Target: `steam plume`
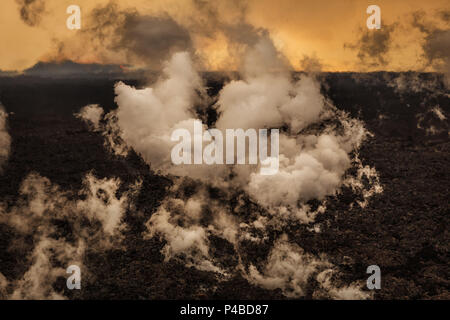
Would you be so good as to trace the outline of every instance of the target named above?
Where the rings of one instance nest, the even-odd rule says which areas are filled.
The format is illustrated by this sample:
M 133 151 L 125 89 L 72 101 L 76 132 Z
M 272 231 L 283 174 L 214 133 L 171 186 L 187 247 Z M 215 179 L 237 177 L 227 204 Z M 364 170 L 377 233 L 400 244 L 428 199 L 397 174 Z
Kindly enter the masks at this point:
M 413 16 L 413 26 L 417 27 L 425 36 L 422 46 L 427 64 L 432 66 L 436 70 L 443 73 L 445 76 L 445 82 L 448 89 L 450 86 L 450 30 L 448 27 L 449 20 L 448 19 L 448 12 L 443 11 L 440 15 L 442 20 L 445 22 L 446 28 L 441 28 L 430 22 L 424 21 L 424 15 L 420 12 L 416 12 Z
M 90 43 L 90 49 L 87 55 L 95 55 L 97 59 L 105 63 L 129 63 L 159 69 L 161 62 L 167 59 L 171 53 L 182 50 L 192 50 L 192 43 L 189 32 L 168 15 L 152 16 L 142 15 L 135 9 L 128 8 L 120 9 L 116 2 L 111 1 L 105 5 L 94 8 L 87 18 L 84 27 L 76 33 L 78 37 L 84 40 L 73 42 L 69 41 L 57 43 L 57 50 L 48 57 L 49 60 L 62 60 L 69 59 L 82 61 L 88 59 L 84 55 L 86 51 L 78 47 L 79 43 Z
M 54 285 L 59 278 L 66 278 L 66 268 L 73 264 L 78 265 L 83 271 L 84 276 L 89 274 L 83 263 L 84 255 L 87 247 L 97 250 L 104 250 L 120 243 L 125 226 L 122 220 L 130 202 L 132 195 L 139 189 L 139 183 L 131 187 L 128 192 L 117 198 L 116 193 L 121 181 L 117 179 L 97 179 L 91 173 L 87 174 L 83 182 L 83 187 L 79 194 L 61 191 L 59 187 L 40 175 L 32 173 L 21 183 L 19 200 L 12 206 L 1 202 L 0 211 L 0 222 L 8 225 L 16 231 L 18 238 L 31 236 L 35 245 L 28 258 L 30 266 L 23 276 L 17 279 L 8 279 L 0 277 L 0 290 L 7 298 L 16 299 L 65 299 L 64 292 L 55 290 Z M 65 233 L 58 229 L 58 221 L 67 221 L 69 232 Z
M 343 48 L 348 48 L 357 52 L 357 56 L 361 62 L 369 67 L 382 67 L 388 65 L 387 56 L 391 48 L 392 34 L 398 25 L 392 24 L 390 25 L 383 25 L 382 29 L 372 30 L 360 30 L 360 38 L 354 43 L 345 43 Z
M 284 237 L 274 241 L 269 239 L 268 234 L 274 230 L 284 230 L 291 224 L 313 224 L 316 216 L 326 210 L 327 198 L 338 195 L 342 186 L 350 187 L 354 192 L 362 194 L 363 201 L 358 204 L 364 206 L 369 197 L 382 191 L 375 169 L 363 165 L 356 154 L 364 140 L 370 135 L 361 122 L 336 109 L 321 93 L 320 83 L 312 73 L 293 77 L 287 60 L 275 47 L 267 34 L 261 33 L 255 43 L 247 45 L 241 64 L 240 80 L 232 80 L 222 88 L 213 107 L 219 115 L 211 127 L 221 131 L 240 128 L 244 129 L 281 128 L 280 139 L 279 172 L 271 176 L 260 175 L 257 165 L 238 166 L 210 165 L 203 164 L 178 166 L 171 162 L 170 156 L 173 143 L 170 139 L 172 131 L 181 127 L 192 133 L 192 124 L 200 119 L 197 106 L 210 102 L 205 96 L 205 89 L 188 52 L 175 53 L 164 65 L 162 75 L 151 88 L 139 89 L 118 82 L 115 87 L 117 109 L 106 116 L 118 127 L 115 133 L 131 148 L 138 152 L 153 169 L 172 177 L 174 184 L 159 208 L 146 223 L 145 238 L 158 237 L 166 242 L 161 252 L 166 260 L 175 259 L 202 270 L 215 272 L 221 278 L 239 272 L 253 282 L 268 288 L 281 288 L 287 296 L 304 296 L 309 278 L 315 278 L 321 289 L 317 296 L 329 295 L 336 298 L 351 297 L 366 297 L 356 285 L 350 287 L 336 284 L 329 276 L 338 273 L 325 258 L 306 254 L 294 244 L 289 244 Z M 256 269 L 244 248 L 247 242 L 272 247 L 263 274 Z M 232 246 L 237 258 L 233 263 L 224 263 L 223 257 L 216 255 L 211 242 L 218 238 Z M 100 111 L 97 106 L 94 113 L 88 105 L 80 114 L 95 125 Z M 307 201 L 316 199 L 321 204 L 314 209 Z M 293 257 L 284 261 L 285 251 L 292 251 Z M 353 167 L 357 168 L 355 176 L 346 172 Z M 290 264 L 301 263 L 298 272 Z M 248 210 L 249 201 L 255 204 L 252 210 Z M 368 178 L 369 187 L 360 180 Z M 203 123 L 203 128 L 208 129 L 207 124 Z M 278 269 L 279 262 L 284 266 Z

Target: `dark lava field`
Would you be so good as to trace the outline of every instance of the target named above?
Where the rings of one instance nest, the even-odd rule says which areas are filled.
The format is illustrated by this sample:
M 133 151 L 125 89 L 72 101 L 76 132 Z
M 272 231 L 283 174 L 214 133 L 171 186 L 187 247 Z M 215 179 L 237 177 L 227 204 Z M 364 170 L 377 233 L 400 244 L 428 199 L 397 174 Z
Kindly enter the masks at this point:
M 307 225 L 295 226 L 286 231 L 292 241 L 313 254 L 325 253 L 330 261 L 340 269 L 344 283 L 367 279 L 366 269 L 368 265 L 377 264 L 382 271 L 382 289 L 375 292 L 374 299 L 450 299 L 449 229 L 450 159 L 449 121 L 450 117 L 450 95 L 443 89 L 437 92 L 426 88 L 399 90 L 387 84 L 386 77 L 398 75 L 383 73 L 358 74 L 346 73 L 320 74 L 323 94 L 337 107 L 364 121 L 368 130 L 374 135 L 361 146 L 360 155 L 362 162 L 376 168 L 384 191 L 372 197 L 364 209 L 358 206 L 349 209 L 348 204 L 354 200 L 351 192 L 344 192 L 329 203 L 326 212 L 317 216 L 316 222 L 325 222 L 320 233 L 308 232 Z M 56 291 L 63 291 L 68 298 L 76 299 L 285 299 L 280 289 L 268 290 L 252 285 L 239 274 L 219 283 L 213 273 L 198 270 L 173 260 L 165 261 L 160 251 L 165 244 L 156 238 L 146 239 L 142 237 L 146 222 L 166 195 L 172 179 L 156 174 L 134 151 L 125 158 L 111 154 L 103 145 L 101 133 L 91 131 L 81 120 L 72 115 L 87 104 L 99 104 L 107 111 L 115 108 L 113 87 L 116 79 L 46 79 L 24 76 L 0 78 L 0 100 L 8 113 L 8 130 L 12 139 L 10 156 L 0 177 L 0 201 L 12 205 L 17 200 L 20 183 L 30 172 L 37 172 L 65 190 L 78 190 L 86 173 L 92 170 L 96 177 L 119 177 L 124 185 L 142 178 L 142 188 L 135 200 L 135 210 L 128 210 L 124 219 L 127 226 L 121 248 L 113 248 L 100 252 L 87 247 L 84 262 L 90 274 L 84 278 L 82 290 L 68 290 L 63 276 L 53 284 Z M 0 272 L 10 281 L 21 278 L 32 262 L 29 257 L 33 246 L 33 237 L 20 238 L 14 229 L 5 224 L 0 224 Z M 212 239 L 215 255 L 233 257 L 233 250 L 220 239 Z M 249 262 L 267 257 L 268 248 L 254 246 L 247 249 Z M 223 77 L 206 74 L 211 95 L 216 94 L 223 84 Z M 68 237 L 70 231 L 63 221 L 55 221 L 58 231 L 53 237 Z M 446 119 L 438 119 L 430 110 L 439 105 Z M 310 283 L 311 288 L 303 299 L 311 299 L 315 283 Z M 128 84 L 141 85 L 141 81 L 127 80 Z M 424 82 L 430 75 L 421 73 Z M 213 110 L 207 117 L 215 117 Z M 426 130 L 431 127 L 435 130 L 431 133 Z M 276 232 L 269 237 L 277 238 Z

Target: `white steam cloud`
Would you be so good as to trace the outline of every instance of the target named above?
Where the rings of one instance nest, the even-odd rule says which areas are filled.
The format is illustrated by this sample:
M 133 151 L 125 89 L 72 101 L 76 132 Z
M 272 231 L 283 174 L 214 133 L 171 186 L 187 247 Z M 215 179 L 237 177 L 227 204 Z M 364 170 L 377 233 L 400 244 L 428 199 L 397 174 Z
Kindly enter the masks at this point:
M 159 80 L 153 88 L 137 89 L 128 86 L 122 83 L 118 83 L 115 88 L 116 102 L 119 107 L 117 113 L 118 124 L 121 130 L 121 136 L 124 141 L 142 155 L 144 159 L 157 169 L 165 169 L 171 164 L 170 151 L 173 144 L 170 139 L 171 134 L 175 127 L 179 126 L 180 122 L 187 121 L 194 117 L 191 110 L 196 100 L 196 90 L 202 90 L 202 81 L 194 68 L 187 52 L 173 54 L 170 61 L 166 63 L 163 70 L 165 77 Z
M 249 281 L 268 289 L 281 289 L 286 296 L 295 298 L 306 294 L 305 289 L 312 278 L 319 283 L 318 287 L 313 293 L 313 297 L 317 299 L 323 299 L 327 298 L 343 300 L 352 299 L 367 299 L 371 295 L 360 290 L 361 284 L 353 284 L 339 288 L 336 288 L 331 281 L 332 276 L 338 273 L 332 264 L 323 255 L 318 257 L 307 253 L 297 245 L 289 243 L 288 239 L 286 235 L 282 235 L 276 242 L 270 253 L 262 274 L 254 265 L 250 265 L 248 277 Z
M 120 242 L 122 233 L 125 226 L 122 220 L 130 201 L 130 196 L 139 189 L 139 183 L 130 187 L 129 191 L 119 197 L 115 196 L 120 184 L 120 179 L 99 179 L 89 172 L 84 179 L 82 189 L 77 193 L 64 192 L 56 185 L 52 184 L 50 180 L 35 173 L 31 173 L 22 183 L 20 189 L 20 198 L 14 205 L 9 206 L 5 203 L 0 204 L 0 223 L 6 224 L 15 229 L 19 237 L 32 236 L 35 245 L 28 259 L 30 267 L 21 278 L 8 280 L 0 274 L 0 294 L 9 299 L 65 299 L 64 293 L 55 291 L 53 285 L 59 277 L 67 278 L 66 269 L 71 264 L 78 265 L 83 271 L 84 276 L 88 274 L 86 269 L 83 265 L 83 258 L 87 247 L 99 249 L 104 249 Z M 67 221 L 70 227 L 70 235 L 60 234 L 55 221 Z
M 81 119 L 83 120 L 92 126 L 94 130 L 99 130 L 100 125 L 100 121 L 104 112 L 102 108 L 97 104 L 92 104 L 84 107 L 80 110 L 80 112 L 75 114 L 76 117 Z
M 188 53 L 177 53 L 166 63 L 161 77 L 151 88 L 137 89 L 120 82 L 115 86 L 117 109 L 104 117 L 114 130 L 108 130 L 106 125 L 100 129 L 113 152 L 117 145 L 109 142 L 121 140 L 120 151 L 125 145 L 137 151 L 152 168 L 164 174 L 177 175 L 168 196 L 146 224 L 147 230 L 144 237 L 158 237 L 166 241 L 162 252 L 166 259 L 176 259 L 202 270 L 216 272 L 221 278 L 239 271 L 251 282 L 270 289 L 280 288 L 287 297 L 303 297 L 309 279 L 313 278 L 320 285 L 315 297 L 348 298 L 368 298 L 357 284 L 346 286 L 335 282 L 335 276 L 339 274 L 323 255 L 318 257 L 303 252 L 301 248 L 288 242 L 284 235 L 271 244 L 267 233 L 272 230 L 284 230 L 287 226 L 300 223 L 313 224 L 315 216 L 325 211 L 327 198 L 338 194 L 343 185 L 362 195 L 359 205 L 363 207 L 371 196 L 382 191 L 375 169 L 361 164 L 357 152 L 362 143 L 370 134 L 361 122 L 336 109 L 321 93 L 321 87 L 314 75 L 303 74 L 294 79 L 285 58 L 277 51 L 270 39 L 263 35 L 255 45 L 249 48 L 243 60 L 240 80 L 231 81 L 223 87 L 214 106 L 219 113 L 214 128 L 223 131 L 227 129 L 280 129 L 279 171 L 273 175 L 260 175 L 257 165 L 173 165 L 170 156 L 174 143 L 170 140 L 173 130 L 183 128 L 192 131 L 194 121 L 201 121 L 194 110 L 205 102 L 205 87 Z M 246 256 L 244 242 L 272 247 L 265 266 L 259 271 Z M 236 262 L 230 265 L 222 263 L 223 257 L 217 254 L 211 244 L 212 238 L 219 238 L 231 245 L 236 254 Z M 101 110 L 89 113 L 84 108 L 80 114 L 94 124 L 100 121 L 91 114 L 101 114 Z M 320 205 L 314 209 L 306 202 L 313 199 L 320 200 Z M 357 168 L 355 176 L 347 173 L 351 167 Z M 320 228 L 313 225 L 314 232 L 320 232 Z M 203 123 L 203 130 L 212 128 Z M 369 184 L 360 182 L 363 178 L 368 180 Z M 184 192 L 191 185 L 191 192 Z

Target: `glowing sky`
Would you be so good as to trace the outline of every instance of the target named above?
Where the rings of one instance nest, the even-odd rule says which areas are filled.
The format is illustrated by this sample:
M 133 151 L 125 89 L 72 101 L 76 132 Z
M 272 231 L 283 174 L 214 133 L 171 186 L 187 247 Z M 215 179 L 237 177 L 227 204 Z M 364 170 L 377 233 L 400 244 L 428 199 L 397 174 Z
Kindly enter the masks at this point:
M 250 0 L 246 2 L 240 1 L 218 0 L 210 2 L 203 0 L 117 0 L 120 9 L 135 8 L 141 15 L 154 15 L 159 16 L 167 14 L 190 33 L 196 53 L 203 61 L 205 68 L 212 70 L 233 69 L 235 62 L 229 50 L 231 41 L 218 29 L 214 28 L 215 23 L 231 25 L 239 23 L 246 23 L 257 28 L 267 29 L 276 46 L 289 60 L 296 70 L 301 68 L 300 60 L 306 55 L 317 57 L 322 64 L 324 70 L 334 71 L 401 70 L 423 70 L 423 64 L 419 62 L 423 52 L 421 46 L 423 35 L 418 29 L 411 26 L 412 14 L 419 10 L 423 11 L 426 19 L 440 23 L 435 17 L 441 10 L 449 10 L 449 0 L 377 0 L 373 1 L 357 0 L 315 0 L 311 1 L 291 0 Z M 126 55 L 104 48 L 104 52 L 93 50 L 91 44 L 79 35 L 80 31 L 74 31 L 66 29 L 66 8 L 72 4 L 80 5 L 82 12 L 82 30 L 89 20 L 89 15 L 95 7 L 107 5 L 110 0 L 34 0 L 44 2 L 45 6 L 40 16 L 40 22 L 33 26 L 26 24 L 20 17 L 20 4 L 15 0 L 2 0 L 0 14 L 0 41 L 2 45 L 0 52 L 0 70 L 22 70 L 31 66 L 41 60 L 50 60 L 58 56 L 55 44 L 63 42 L 69 47 L 62 58 L 82 62 L 117 63 L 136 63 L 127 59 Z M 381 7 L 382 27 L 395 24 L 395 30 L 391 33 L 390 50 L 386 54 L 387 65 L 369 67 L 358 59 L 356 50 L 345 48 L 344 44 L 355 44 L 363 31 L 367 32 L 366 22 L 367 16 L 366 9 L 369 4 L 375 4 Z M 218 15 L 212 20 L 215 11 Z

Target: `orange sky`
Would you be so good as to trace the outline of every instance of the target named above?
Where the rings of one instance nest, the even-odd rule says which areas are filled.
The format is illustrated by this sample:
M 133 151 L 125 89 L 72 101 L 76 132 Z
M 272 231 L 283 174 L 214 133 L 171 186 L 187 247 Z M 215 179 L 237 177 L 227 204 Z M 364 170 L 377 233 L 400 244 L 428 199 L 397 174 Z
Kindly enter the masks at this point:
M 393 45 L 387 56 L 389 63 L 380 69 L 399 71 L 404 70 L 419 70 L 423 67 L 418 61 L 422 53 L 420 46 L 423 36 L 419 31 L 408 25 L 412 12 L 422 10 L 426 13 L 426 17 L 432 19 L 437 10 L 449 9 L 448 0 L 377 0 L 373 1 L 357 0 L 314 0 L 310 1 L 294 0 L 248 0 L 244 11 L 235 8 L 235 4 L 229 0 L 215 0 L 210 4 L 220 12 L 219 18 L 225 23 L 245 22 L 254 26 L 267 29 L 276 46 L 289 60 L 295 68 L 300 69 L 300 61 L 304 55 L 315 55 L 323 65 L 325 70 L 334 71 L 367 71 L 372 69 L 360 62 L 355 51 L 344 47 L 344 43 L 354 43 L 360 35 L 359 28 L 366 28 L 366 7 L 371 4 L 376 4 L 381 7 L 382 25 L 395 23 L 399 25 L 392 34 Z M 94 7 L 108 3 L 110 0 L 47 0 L 41 23 L 33 27 L 26 24 L 20 18 L 19 7 L 15 0 L 2 0 L 0 14 L 0 41 L 2 45 L 0 52 L 0 70 L 22 70 L 33 65 L 38 61 L 55 55 L 55 40 L 71 43 L 77 52 L 67 58 L 82 62 L 119 63 L 129 63 L 126 57 L 113 52 L 106 52 L 100 56 L 90 49 L 90 44 L 82 42 L 77 32 L 66 29 L 66 9 L 68 5 L 77 4 L 82 8 L 82 23 Z M 167 13 L 191 32 L 197 54 L 205 61 L 206 69 L 219 70 L 233 68 L 234 61 L 227 49 L 229 45 L 227 38 L 219 32 L 212 35 L 198 34 L 190 29 L 193 21 L 202 21 L 206 11 L 202 13 L 194 5 L 193 0 L 116 0 L 122 8 L 130 7 L 135 8 L 142 14 L 159 15 Z

